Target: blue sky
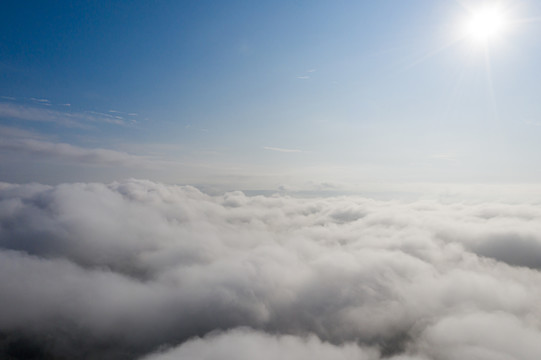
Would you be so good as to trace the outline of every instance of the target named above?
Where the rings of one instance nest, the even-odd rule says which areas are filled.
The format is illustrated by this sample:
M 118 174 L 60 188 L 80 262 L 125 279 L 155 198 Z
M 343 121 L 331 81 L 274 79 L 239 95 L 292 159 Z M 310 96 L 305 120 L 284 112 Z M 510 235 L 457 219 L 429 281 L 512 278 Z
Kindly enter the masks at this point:
M 541 92 L 538 71 L 541 60 L 540 22 L 541 6 L 534 1 L 488 1 L 504 6 L 510 26 L 486 45 L 460 38 L 461 24 L 481 1 L 384 0 L 380 1 L 225 1 L 111 1 L 2 2 L 0 14 L 0 150 L 2 181 L 17 182 L 111 181 L 131 177 L 146 178 L 163 182 L 220 185 L 230 188 L 276 189 L 280 187 L 329 186 L 378 182 L 538 183 L 541 179 L 537 155 L 541 150 L 541 107 L 537 95 Z
M 498 360 L 506 359 L 539 360 L 541 352 L 541 70 L 541 0 L 129 0 L 45 1 L 1 0 L 0 5 L 0 359 L 235 359 Z

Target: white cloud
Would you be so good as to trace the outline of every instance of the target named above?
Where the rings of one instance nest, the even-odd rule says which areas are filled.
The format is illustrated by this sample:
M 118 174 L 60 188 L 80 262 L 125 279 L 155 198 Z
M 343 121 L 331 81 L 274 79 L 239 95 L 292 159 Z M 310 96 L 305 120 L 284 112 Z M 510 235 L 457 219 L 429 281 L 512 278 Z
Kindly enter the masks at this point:
M 541 310 L 538 305 L 541 294 L 541 254 L 535 252 L 541 242 L 541 211 L 537 205 L 496 203 L 444 203 L 437 201 L 382 201 L 358 197 L 296 198 L 288 196 L 247 196 L 239 191 L 211 197 L 190 186 L 171 186 L 148 181 L 132 180 L 108 184 L 94 183 L 63 184 L 59 186 L 0 184 L 0 333 L 25 337 L 43 351 L 74 359 L 80 353 L 96 358 L 130 359 L 170 347 L 151 356 L 160 359 L 183 357 L 211 359 L 252 357 L 256 353 L 283 358 L 306 358 L 318 353 L 321 358 L 412 359 L 533 359 L 539 352 L 541 333 Z M 516 261 L 525 253 L 532 253 L 527 262 Z
M 538 327 L 519 321 L 516 317 L 500 312 L 491 313 L 478 312 L 446 317 L 426 329 L 419 344 L 433 358 L 445 360 L 479 359 L 484 360 L 502 360 L 513 359 L 536 360 L 541 352 L 541 333 Z
M 175 349 L 160 352 L 144 358 L 144 360 L 204 359 L 239 360 L 272 360 L 276 359 L 293 360 L 311 360 L 315 359 L 322 360 L 374 360 L 379 359 L 379 353 L 373 349 L 363 348 L 353 343 L 349 343 L 338 346 L 322 342 L 316 336 L 302 337 L 287 335 L 280 335 L 276 336 L 247 329 L 237 329 L 228 332 L 210 335 L 204 338 L 199 338 L 190 340 Z

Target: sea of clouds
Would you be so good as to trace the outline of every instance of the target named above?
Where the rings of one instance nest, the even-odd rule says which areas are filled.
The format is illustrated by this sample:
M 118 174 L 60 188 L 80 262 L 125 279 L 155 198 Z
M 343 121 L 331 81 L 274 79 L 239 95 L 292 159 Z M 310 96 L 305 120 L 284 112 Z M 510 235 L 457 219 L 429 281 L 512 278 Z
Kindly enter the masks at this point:
M 300 198 L 285 195 L 249 196 L 237 191 L 211 197 L 190 186 L 173 186 L 147 181 L 133 180 L 108 184 L 76 183 L 51 186 L 36 184 L 0 184 L 0 357 L 7 359 L 294 359 L 490 360 L 539 359 L 541 343 L 541 205 L 533 203 L 410 201 L 386 201 L 350 196 Z

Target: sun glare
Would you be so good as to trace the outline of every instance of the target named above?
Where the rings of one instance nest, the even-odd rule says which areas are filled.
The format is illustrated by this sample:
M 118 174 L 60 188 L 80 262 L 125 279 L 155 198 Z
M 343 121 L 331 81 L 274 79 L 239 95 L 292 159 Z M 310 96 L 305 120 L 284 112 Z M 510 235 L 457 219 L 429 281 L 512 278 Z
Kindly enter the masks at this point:
M 484 42 L 496 39 L 502 34 L 506 26 L 506 20 L 504 11 L 498 7 L 483 7 L 472 12 L 469 20 L 466 25 L 466 29 L 465 29 L 467 36 L 474 40 Z

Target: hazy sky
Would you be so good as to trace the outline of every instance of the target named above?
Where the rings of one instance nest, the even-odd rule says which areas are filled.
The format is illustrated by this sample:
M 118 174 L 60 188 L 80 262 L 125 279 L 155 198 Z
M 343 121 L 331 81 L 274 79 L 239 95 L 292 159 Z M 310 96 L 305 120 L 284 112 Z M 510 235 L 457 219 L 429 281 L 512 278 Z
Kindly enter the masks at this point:
M 0 146 L 2 180 L 19 182 L 106 181 L 133 176 L 174 183 L 225 184 L 230 188 L 270 188 L 314 183 L 411 182 L 539 182 L 541 175 L 537 154 L 541 153 L 541 106 L 537 98 L 541 88 L 537 70 L 541 60 L 541 21 L 541 3 L 534 1 L 495 1 L 506 15 L 506 28 L 484 43 L 463 35 L 464 24 L 481 2 L 444 0 L 312 1 L 103 1 L 3 1 L 0 13 Z

